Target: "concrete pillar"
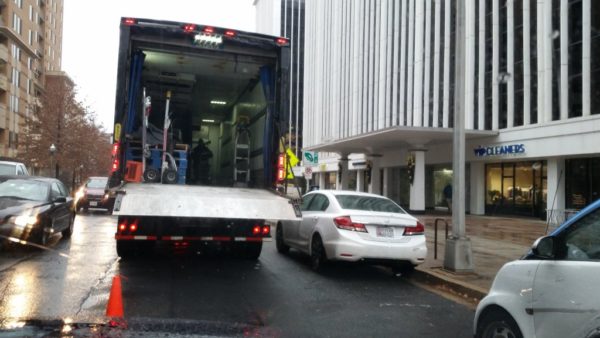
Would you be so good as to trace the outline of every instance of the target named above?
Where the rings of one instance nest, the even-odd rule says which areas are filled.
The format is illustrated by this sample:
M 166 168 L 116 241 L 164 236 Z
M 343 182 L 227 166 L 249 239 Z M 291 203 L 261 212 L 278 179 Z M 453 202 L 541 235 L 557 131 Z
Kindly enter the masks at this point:
M 565 209 L 565 169 L 565 162 L 564 158 L 552 158 L 547 160 L 547 209 Z
M 361 192 L 365 191 L 364 190 L 365 183 L 364 180 L 364 170 L 356 170 L 357 179 L 356 182 L 356 191 Z
M 383 185 L 382 190 L 383 188 L 382 194 L 383 196 L 388 197 L 389 197 L 389 193 L 390 189 L 389 190 L 390 180 L 390 168 L 385 167 L 387 168 L 383 168 Z
M 319 179 L 318 182 L 319 188 L 320 190 L 325 189 L 325 177 L 326 173 L 325 172 L 321 172 L 317 175 L 319 176 L 318 179 Z
M 415 159 L 414 173 L 414 177 L 413 182 L 410 188 L 410 199 L 409 208 L 411 211 L 424 212 L 425 210 L 425 150 L 416 150 L 411 152 Z
M 486 197 L 485 192 L 485 164 L 481 162 L 470 162 L 470 213 L 474 215 L 485 215 L 485 201 Z
M 371 178 L 370 183 L 368 187 L 368 191 L 369 193 L 378 194 L 382 194 L 382 188 L 380 183 L 381 181 L 381 169 L 377 161 L 373 160 L 372 163 L 371 174 Z
M 336 185 L 336 189 L 339 190 L 348 190 L 349 175 L 353 173 L 352 172 L 348 170 L 348 160 L 347 158 L 343 158 L 339 160 L 339 166 L 341 170 L 338 171 L 338 184 Z

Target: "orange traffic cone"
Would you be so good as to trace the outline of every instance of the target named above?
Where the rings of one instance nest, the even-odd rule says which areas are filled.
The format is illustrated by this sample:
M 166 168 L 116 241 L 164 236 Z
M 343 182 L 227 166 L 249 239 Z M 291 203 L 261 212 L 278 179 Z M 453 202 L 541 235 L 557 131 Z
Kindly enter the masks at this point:
M 113 277 L 111 289 L 106 311 L 106 316 L 116 318 L 123 318 L 124 314 L 123 307 L 122 296 L 121 279 L 118 275 Z

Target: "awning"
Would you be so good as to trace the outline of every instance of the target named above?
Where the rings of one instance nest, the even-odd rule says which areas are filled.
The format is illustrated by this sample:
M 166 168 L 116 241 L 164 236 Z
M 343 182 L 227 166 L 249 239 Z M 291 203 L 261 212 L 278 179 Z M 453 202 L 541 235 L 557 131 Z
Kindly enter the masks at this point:
M 342 154 L 359 153 L 364 153 L 375 154 L 387 149 L 396 149 L 402 147 L 415 147 L 426 146 L 431 144 L 452 142 L 453 136 L 453 128 L 416 127 L 398 126 L 377 131 L 337 140 L 323 143 L 313 146 L 305 147 L 305 150 L 324 152 L 334 152 Z M 467 130 L 465 135 L 466 139 L 473 139 L 494 136 L 498 135 L 498 131 L 480 130 Z

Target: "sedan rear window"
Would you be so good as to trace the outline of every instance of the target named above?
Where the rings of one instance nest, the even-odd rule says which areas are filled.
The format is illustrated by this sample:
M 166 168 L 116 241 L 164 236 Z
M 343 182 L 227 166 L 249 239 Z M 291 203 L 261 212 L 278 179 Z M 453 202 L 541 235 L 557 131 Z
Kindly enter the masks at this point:
M 374 197 L 369 196 L 351 195 L 335 195 L 338 202 L 343 209 L 347 209 L 369 211 L 383 212 L 406 213 L 403 209 L 392 201 L 386 198 Z

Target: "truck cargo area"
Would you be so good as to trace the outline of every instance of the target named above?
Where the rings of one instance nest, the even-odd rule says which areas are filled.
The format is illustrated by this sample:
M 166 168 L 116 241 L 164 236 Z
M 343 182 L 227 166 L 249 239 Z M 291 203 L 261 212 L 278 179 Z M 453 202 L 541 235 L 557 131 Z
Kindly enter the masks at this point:
M 190 185 L 233 186 L 235 182 L 247 182 L 250 187 L 265 187 L 263 158 L 265 139 L 265 121 L 267 101 L 261 80 L 261 69 L 274 67 L 275 59 L 268 55 L 248 55 L 208 49 L 174 48 L 163 48 L 155 43 L 139 42 L 136 47 L 143 63 L 138 91 L 145 91 L 146 95 L 151 97 L 147 143 L 152 155 L 148 165 L 160 158 L 163 136 L 164 115 L 166 110 L 167 92 L 170 92 L 170 117 L 172 124 L 168 131 L 168 148 L 178 162 L 178 183 Z M 129 146 L 128 160 L 139 160 L 141 153 L 141 142 L 138 147 Z M 142 141 L 140 127 L 133 131 L 133 143 Z M 136 126 L 140 126 L 143 110 L 140 106 L 136 113 Z

